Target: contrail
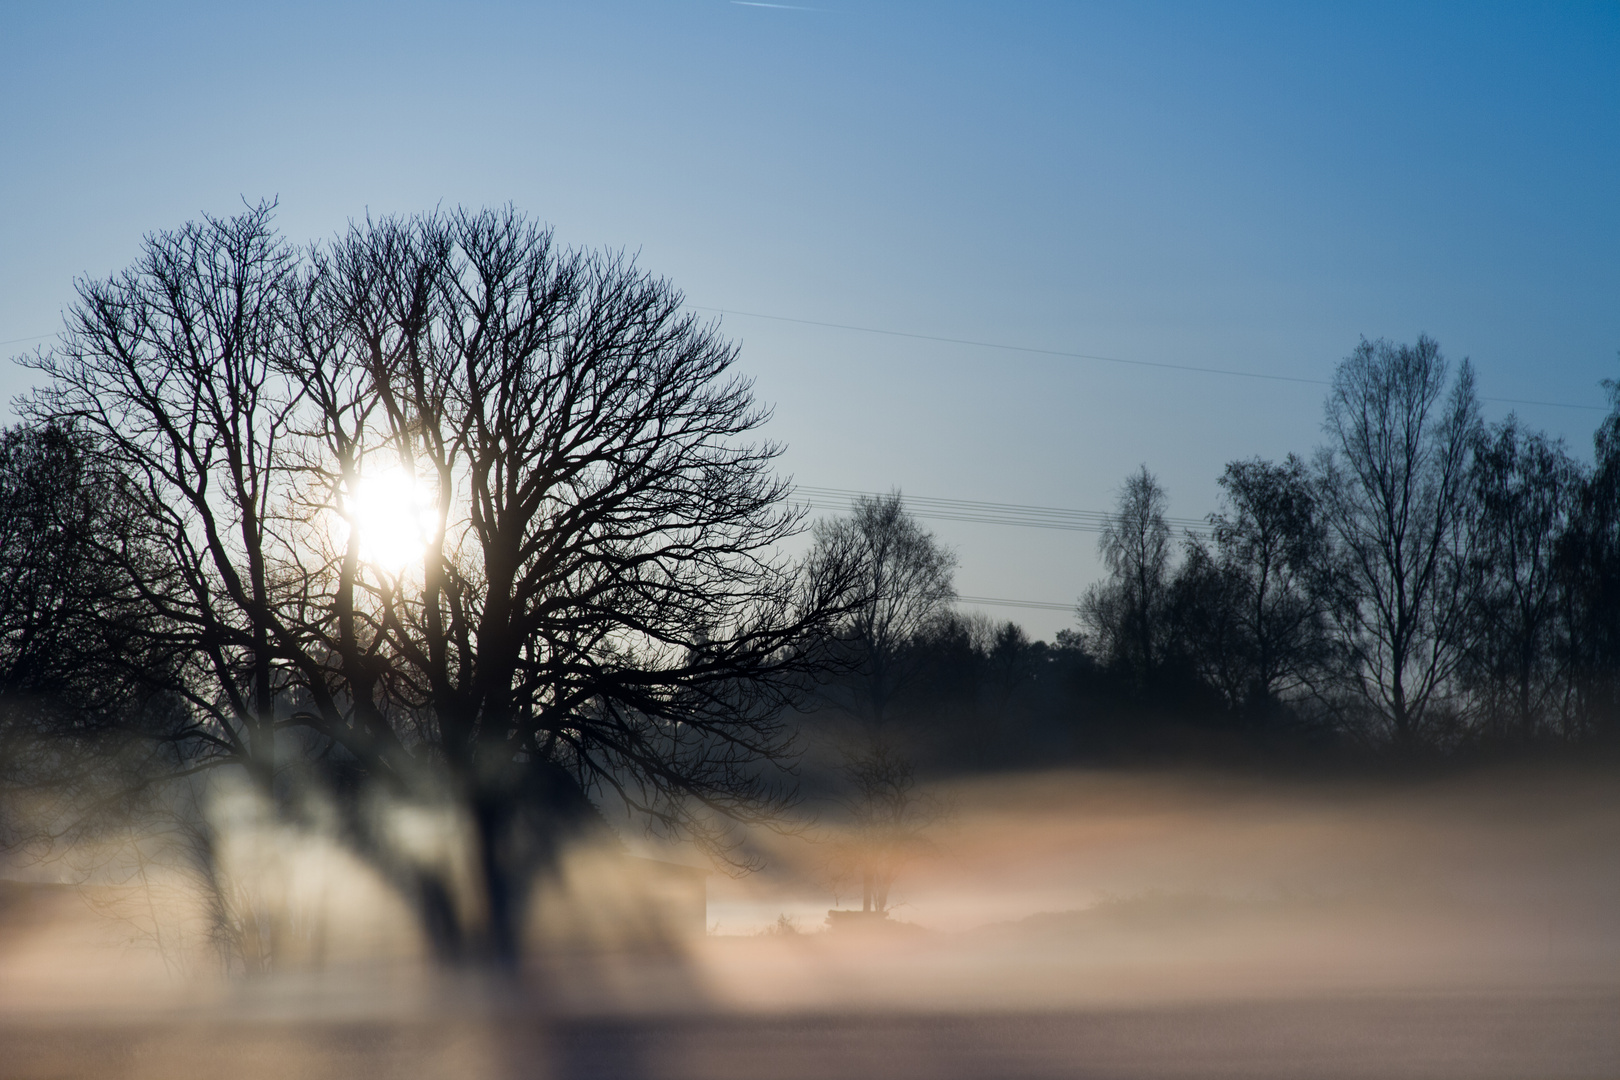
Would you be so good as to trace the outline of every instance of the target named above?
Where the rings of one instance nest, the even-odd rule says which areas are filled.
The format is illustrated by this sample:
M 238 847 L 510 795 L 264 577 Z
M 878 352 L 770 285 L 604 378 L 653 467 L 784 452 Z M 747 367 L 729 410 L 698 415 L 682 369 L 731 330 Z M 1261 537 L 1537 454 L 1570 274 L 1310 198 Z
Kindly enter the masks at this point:
M 811 11 L 822 12 L 828 10 L 817 8 L 797 5 L 762 2 L 758 0 L 729 0 L 733 5 L 786 10 Z

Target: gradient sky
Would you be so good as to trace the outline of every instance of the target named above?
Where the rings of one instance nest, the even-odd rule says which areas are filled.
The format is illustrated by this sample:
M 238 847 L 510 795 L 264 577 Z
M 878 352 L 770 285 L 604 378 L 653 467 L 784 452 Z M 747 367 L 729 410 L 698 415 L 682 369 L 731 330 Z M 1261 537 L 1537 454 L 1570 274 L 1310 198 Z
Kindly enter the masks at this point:
M 1472 357 L 1484 396 L 1587 407 L 1486 403 L 1490 418 L 1512 409 L 1586 453 L 1620 349 L 1620 5 L 910 3 L 816 0 L 797 6 L 694 0 L 505 4 L 43 4 L 0 1 L 0 354 L 17 354 L 57 328 L 77 274 L 105 275 L 131 262 L 143 233 L 275 195 L 286 235 L 313 241 L 361 214 L 511 202 L 554 225 L 565 243 L 632 249 L 743 343 L 743 366 L 776 411 L 768 433 L 789 445 L 783 466 L 806 485 L 1105 510 L 1126 473 L 1144 462 L 1162 478 L 1175 516 L 1199 517 L 1218 507 L 1216 479 L 1228 459 L 1309 451 L 1319 440 L 1323 386 L 942 343 L 755 317 L 761 314 L 1140 361 L 1324 380 L 1360 337 L 1434 335 L 1451 358 Z M 959 553 L 962 593 L 1068 604 L 1098 572 L 1093 535 L 940 521 L 929 525 Z M 1045 637 L 1072 620 L 1066 612 L 986 608 Z M 26 389 L 29 372 L 7 366 L 0 391 Z

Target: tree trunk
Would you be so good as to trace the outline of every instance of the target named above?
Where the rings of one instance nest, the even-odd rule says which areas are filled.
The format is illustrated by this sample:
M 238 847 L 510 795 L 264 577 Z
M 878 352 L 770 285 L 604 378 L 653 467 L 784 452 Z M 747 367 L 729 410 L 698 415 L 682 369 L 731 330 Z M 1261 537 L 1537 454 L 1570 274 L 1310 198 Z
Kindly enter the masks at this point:
M 443 876 L 433 873 L 423 873 L 417 881 L 416 908 L 422 931 L 435 961 L 444 966 L 458 965 L 466 959 L 466 937 L 452 891 Z
M 477 839 L 485 919 L 481 960 L 501 969 L 516 970 L 522 959 L 522 928 L 524 881 L 525 876 L 515 857 L 515 841 L 511 808 L 503 800 L 489 799 L 475 802 L 473 820 Z

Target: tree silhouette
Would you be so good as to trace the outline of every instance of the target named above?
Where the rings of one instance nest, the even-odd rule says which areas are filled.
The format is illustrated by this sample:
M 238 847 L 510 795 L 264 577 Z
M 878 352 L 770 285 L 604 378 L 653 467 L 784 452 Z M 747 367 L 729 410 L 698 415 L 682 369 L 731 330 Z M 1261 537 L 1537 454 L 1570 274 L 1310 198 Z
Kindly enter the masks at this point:
M 1326 544 L 1308 471 L 1301 460 L 1291 454 L 1281 465 L 1259 460 L 1231 462 L 1220 479 L 1227 511 L 1211 516 L 1212 538 L 1189 540 L 1187 558 L 1176 579 L 1174 605 L 1183 651 L 1193 659 L 1203 677 L 1220 690 L 1229 707 L 1262 724 L 1275 713 L 1285 697 L 1294 698 L 1320 684 L 1336 652 L 1328 627 L 1330 582 L 1324 580 Z
M 551 859 L 566 828 L 611 804 L 725 854 L 728 821 L 772 819 L 790 795 L 763 766 L 791 760 L 791 734 L 781 719 L 814 659 L 807 647 L 848 614 L 854 578 L 837 558 L 795 567 L 776 551 L 800 525 L 771 469 L 779 447 L 748 438 L 767 416 L 732 369 L 736 348 L 681 309 L 680 293 L 620 257 L 559 249 L 547 231 L 509 210 L 364 222 L 327 246 L 297 252 L 274 235 L 269 204 L 150 237 L 136 266 L 107 281 L 84 281 L 61 344 L 34 359 L 50 381 L 28 407 L 39 422 L 69 423 L 92 436 L 140 522 L 140 544 L 106 543 L 96 552 L 147 610 L 147 633 L 185 658 L 172 687 L 188 705 L 185 767 L 240 767 L 273 805 L 292 769 L 445 809 L 473 835 L 471 894 L 444 865 L 389 847 L 388 831 L 356 814 L 355 834 L 407 890 L 440 957 L 516 959 L 528 881 Z M 385 476 L 395 497 L 421 503 L 410 560 L 393 566 L 369 553 L 365 502 Z
M 888 913 L 892 888 L 904 867 L 933 846 L 927 833 L 950 813 L 950 806 L 933 794 L 918 790 L 914 765 L 907 756 L 880 742 L 847 759 L 843 769 L 849 787 L 844 804 L 849 814 L 849 829 L 835 849 L 835 884 L 859 878 L 864 912 Z
M 1355 660 L 1354 693 L 1399 745 L 1411 747 L 1439 736 L 1438 718 L 1466 647 L 1475 577 L 1471 572 L 1474 537 L 1468 501 L 1469 456 L 1478 424 L 1471 369 L 1465 360 L 1447 392 L 1447 365 L 1434 341 L 1421 335 L 1413 346 L 1366 340 L 1337 368 L 1324 426 L 1331 440 L 1318 459 L 1322 516 L 1343 565 L 1340 631 Z
M 896 696 L 910 685 L 922 671 L 922 658 L 913 647 L 924 634 L 942 625 L 955 598 L 953 575 L 956 559 L 906 511 L 899 492 L 882 497 L 858 496 L 849 516 L 816 522 L 814 562 L 826 561 L 860 567 L 860 600 L 839 628 L 840 649 L 847 673 L 839 688 L 844 691 L 837 703 L 863 724 L 870 739 L 884 738 Z
M 1478 699 L 1479 723 L 1488 735 L 1497 739 L 1530 740 L 1567 724 L 1572 703 L 1564 607 L 1557 555 L 1581 486 L 1581 471 L 1559 444 L 1538 433 L 1525 432 L 1512 415 L 1482 434 L 1475 451 L 1471 481 L 1478 536 L 1477 555 L 1480 590 L 1465 677 Z
M 1080 617 L 1089 631 L 1088 644 L 1104 661 L 1126 672 L 1139 693 L 1165 658 L 1172 545 L 1169 527 L 1165 519 L 1166 495 L 1145 465 L 1129 476 L 1119 495 L 1115 514 L 1105 525 L 1098 546 L 1109 572 L 1109 579 L 1090 588 L 1080 602 Z
M 1611 410 L 1594 433 L 1594 466 L 1575 491 L 1568 522 L 1559 540 L 1556 560 L 1571 685 L 1570 717 L 1576 733 L 1613 736 L 1620 718 L 1620 383 L 1610 380 L 1604 384 L 1611 398 Z

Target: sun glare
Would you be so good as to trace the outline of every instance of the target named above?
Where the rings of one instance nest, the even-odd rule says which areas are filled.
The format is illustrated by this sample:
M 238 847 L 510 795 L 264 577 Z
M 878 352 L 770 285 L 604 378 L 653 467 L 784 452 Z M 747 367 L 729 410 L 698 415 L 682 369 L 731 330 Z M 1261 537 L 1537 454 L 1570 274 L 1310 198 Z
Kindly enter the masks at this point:
M 388 573 L 398 573 L 420 558 L 435 525 L 434 501 L 431 492 L 403 467 L 393 466 L 364 476 L 346 503 L 347 519 L 358 532 L 361 560 Z

